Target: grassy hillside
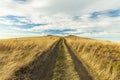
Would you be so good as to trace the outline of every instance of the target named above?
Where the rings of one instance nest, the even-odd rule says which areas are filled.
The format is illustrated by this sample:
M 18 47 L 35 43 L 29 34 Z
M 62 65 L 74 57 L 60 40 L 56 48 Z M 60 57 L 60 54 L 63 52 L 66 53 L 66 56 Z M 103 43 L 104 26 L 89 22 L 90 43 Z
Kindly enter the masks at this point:
M 120 80 L 120 43 L 116 43 L 105 41 L 91 39 L 87 38 L 83 38 L 75 36 L 69 36 L 63 37 L 53 36 L 49 35 L 49 36 L 40 37 L 26 38 L 20 38 L 12 39 L 0 40 L 0 80 Z
M 51 37 L 47 36 L 49 37 L 44 37 L 28 38 L 13 39 L 1 40 L 0 41 L 0 80 L 5 80 L 11 77 L 15 71 L 19 70 L 21 66 L 22 67 L 26 65 L 32 61 L 40 55 L 45 51 L 47 51 L 47 49 L 48 49 L 60 38 L 58 37 Z
M 94 75 L 95 80 L 120 80 L 120 44 L 111 42 L 97 40 L 85 38 L 83 38 L 72 36 L 68 36 L 70 37 L 66 37 L 67 42 L 75 52 L 77 54 L 75 54 L 79 59 L 80 60 L 84 63 L 91 73 L 93 75 Z

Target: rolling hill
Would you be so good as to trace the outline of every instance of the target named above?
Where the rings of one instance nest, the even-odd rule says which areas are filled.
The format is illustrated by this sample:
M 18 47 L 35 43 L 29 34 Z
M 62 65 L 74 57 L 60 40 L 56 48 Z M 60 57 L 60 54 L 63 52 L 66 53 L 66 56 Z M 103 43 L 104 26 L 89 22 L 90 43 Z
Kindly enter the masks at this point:
M 120 80 L 120 43 L 111 42 L 98 40 L 74 36 L 70 35 L 72 36 L 65 36 L 67 37 L 59 36 L 45 36 L 41 37 L 21 38 L 16 38 L 12 39 L 0 40 L 0 80 Z

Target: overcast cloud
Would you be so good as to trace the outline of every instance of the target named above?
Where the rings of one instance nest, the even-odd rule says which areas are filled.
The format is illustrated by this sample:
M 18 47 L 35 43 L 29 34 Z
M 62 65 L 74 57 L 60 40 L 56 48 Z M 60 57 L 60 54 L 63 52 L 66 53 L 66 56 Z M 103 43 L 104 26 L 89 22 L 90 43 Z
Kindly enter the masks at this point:
M 120 26 L 120 4 L 119 6 L 120 0 L 74 0 L 1 0 L 0 3 L 0 35 L 1 40 L 3 38 L 21 37 L 34 36 L 39 36 L 51 34 L 56 35 L 69 35 L 71 34 L 80 36 L 93 38 L 100 39 L 115 41 L 120 41 L 119 35 L 120 37 L 120 30 L 119 32 Z

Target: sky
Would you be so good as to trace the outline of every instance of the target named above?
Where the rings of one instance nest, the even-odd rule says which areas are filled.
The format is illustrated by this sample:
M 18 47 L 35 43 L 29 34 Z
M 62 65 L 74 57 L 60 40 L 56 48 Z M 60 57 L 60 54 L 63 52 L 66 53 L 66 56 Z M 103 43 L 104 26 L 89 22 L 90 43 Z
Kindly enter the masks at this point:
M 120 0 L 0 0 L 0 39 L 12 38 L 25 37 L 35 36 L 54 35 L 64 35 L 62 36 L 70 35 L 74 35 L 84 37 L 99 39 L 103 40 L 116 41 L 120 42 Z

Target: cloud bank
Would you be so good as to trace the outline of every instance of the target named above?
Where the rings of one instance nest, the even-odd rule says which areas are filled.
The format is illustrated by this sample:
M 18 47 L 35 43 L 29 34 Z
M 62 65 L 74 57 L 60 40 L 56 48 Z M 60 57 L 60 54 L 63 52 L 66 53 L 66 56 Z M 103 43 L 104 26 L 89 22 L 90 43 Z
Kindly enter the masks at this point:
M 55 35 L 76 35 L 86 37 L 101 39 L 117 41 L 120 41 L 119 35 L 120 37 L 120 30 L 119 32 L 120 26 L 120 4 L 119 6 L 120 1 L 118 0 L 110 0 L 112 1 L 106 0 L 99 0 L 101 1 L 95 0 L 70 0 L 6 0 L 2 1 L 2 0 L 0 2 L 0 27 L 0 35 L 1 40 L 2 38 L 21 37 L 33 36 L 50 35 L 48 34 Z

